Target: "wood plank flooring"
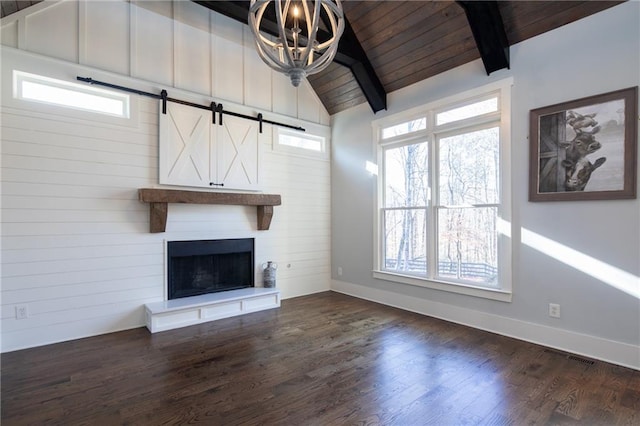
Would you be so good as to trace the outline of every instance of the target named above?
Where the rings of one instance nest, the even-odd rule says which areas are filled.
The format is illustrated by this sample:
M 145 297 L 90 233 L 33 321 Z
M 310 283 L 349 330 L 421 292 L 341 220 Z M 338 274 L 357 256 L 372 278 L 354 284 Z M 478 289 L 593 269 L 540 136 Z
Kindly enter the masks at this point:
M 282 308 L 151 335 L 143 328 L 4 354 L 1 358 L 1 417 L 3 426 L 36 424 L 85 425 L 149 425 L 172 424 L 242 425 L 518 425 L 532 424 L 585 425 L 640 425 L 640 372 L 606 363 L 577 357 L 531 344 L 331 292 L 282 301 Z

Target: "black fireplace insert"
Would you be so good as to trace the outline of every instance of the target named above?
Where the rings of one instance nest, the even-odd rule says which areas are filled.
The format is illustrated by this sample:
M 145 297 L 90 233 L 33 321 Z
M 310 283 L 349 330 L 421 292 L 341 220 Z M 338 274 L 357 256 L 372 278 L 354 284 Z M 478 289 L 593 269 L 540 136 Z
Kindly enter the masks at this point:
M 168 299 L 174 299 L 243 288 L 254 287 L 254 239 L 240 239 L 177 241 L 168 242 Z

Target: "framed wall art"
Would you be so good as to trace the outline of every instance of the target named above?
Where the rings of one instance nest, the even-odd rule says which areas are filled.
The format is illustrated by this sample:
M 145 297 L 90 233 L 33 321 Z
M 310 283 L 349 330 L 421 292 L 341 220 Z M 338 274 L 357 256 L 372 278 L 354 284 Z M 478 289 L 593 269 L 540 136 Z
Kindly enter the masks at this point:
M 625 89 L 535 109 L 530 111 L 530 156 L 529 201 L 609 200 L 614 199 L 628 199 L 636 197 L 638 128 L 638 87 Z

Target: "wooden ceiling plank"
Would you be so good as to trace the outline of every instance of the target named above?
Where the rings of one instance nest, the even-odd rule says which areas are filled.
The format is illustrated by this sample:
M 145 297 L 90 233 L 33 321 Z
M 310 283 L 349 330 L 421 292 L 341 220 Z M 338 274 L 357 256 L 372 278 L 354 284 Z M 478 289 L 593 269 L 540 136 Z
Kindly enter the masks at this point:
M 375 34 L 371 37 L 365 39 L 361 37 L 359 32 L 358 36 L 364 48 L 369 52 L 370 49 L 381 44 L 389 42 L 392 38 L 404 35 L 411 37 L 412 27 L 416 25 L 422 25 L 432 19 L 438 20 L 440 16 L 439 12 L 449 5 L 447 2 L 426 2 L 410 1 L 407 6 L 401 9 L 405 16 L 390 15 L 391 22 L 379 26 Z
M 567 1 L 565 2 L 544 2 L 549 4 L 539 4 L 536 2 L 521 2 L 513 3 L 513 20 L 506 25 L 507 36 L 512 44 L 517 43 L 586 17 L 621 3 L 620 1 Z M 504 4 L 501 8 L 505 9 Z
M 500 6 L 501 12 L 504 16 L 505 30 L 511 45 L 525 40 L 522 34 L 522 29 L 531 26 L 540 27 L 541 32 L 544 32 L 540 26 L 544 26 L 544 20 L 543 16 L 554 16 L 563 15 L 567 8 L 571 7 L 574 2 L 570 1 L 542 1 L 538 2 L 509 2 Z
M 329 67 L 319 73 L 309 76 L 308 77 L 308 81 L 314 86 L 318 85 L 322 85 L 335 79 L 343 77 L 345 75 L 353 76 L 349 68 L 333 62 Z
M 377 65 L 382 63 L 377 59 L 388 54 L 390 58 L 401 56 L 412 50 L 431 43 L 448 32 L 453 28 L 456 29 L 467 25 L 466 18 L 461 8 L 456 3 L 448 3 L 448 6 L 426 20 L 418 20 L 412 27 L 407 27 L 405 32 L 399 34 L 385 41 L 385 42 L 374 48 L 370 46 L 368 52 L 372 62 Z
M 38 2 L 36 2 L 28 0 L 18 0 L 14 2 L 17 4 L 18 10 L 22 10 Z
M 16 1 L 2 1 L 1 4 L 2 8 L 1 13 L 2 11 L 2 17 L 8 16 L 9 15 L 18 11 L 18 6 Z
M 475 42 L 472 36 L 468 35 L 465 39 L 460 40 L 453 37 L 446 40 L 447 45 L 440 48 L 434 48 L 431 54 L 422 54 L 425 52 L 420 52 L 420 55 L 414 58 L 406 58 L 408 62 L 404 63 L 402 67 L 393 68 L 385 73 L 381 73 L 384 79 L 385 87 L 395 87 L 394 83 L 405 78 L 405 77 L 419 73 L 423 69 L 427 68 L 446 60 L 451 57 L 457 57 L 467 52 L 476 48 Z M 479 52 L 476 58 L 480 56 Z
M 419 70 L 414 73 L 399 79 L 388 85 L 389 92 L 395 91 L 439 74 L 461 65 L 474 61 L 480 57 L 479 53 L 474 45 L 473 47 L 458 55 L 449 57 L 448 58 L 425 68 Z
M 384 75 L 396 78 L 406 75 L 412 72 L 416 72 L 419 68 L 427 66 L 431 64 L 437 63 L 451 56 L 456 56 L 475 47 L 475 42 L 471 34 L 455 38 L 456 33 L 453 33 L 452 37 L 441 39 L 439 45 L 434 47 L 430 46 L 412 55 L 407 56 L 405 62 L 402 67 L 390 68 Z M 463 28 L 458 33 L 464 33 Z
M 380 1 L 376 2 L 377 7 L 373 8 L 356 20 L 349 20 L 361 43 L 372 36 L 378 29 L 383 28 L 391 23 L 388 18 L 390 15 L 395 13 L 403 16 L 403 10 L 407 9 L 406 3 L 411 3 L 413 2 L 395 1 Z
M 350 1 L 342 1 L 343 11 L 350 21 L 356 21 L 370 10 L 377 7 L 377 1 Z
M 331 103 L 335 103 L 336 100 L 342 99 L 345 97 L 353 97 L 353 95 L 357 95 L 361 94 L 361 90 L 359 86 L 355 81 L 351 81 L 344 84 L 333 89 L 325 94 L 327 100 Z
M 338 87 L 348 83 L 349 82 L 354 82 L 354 78 L 351 72 L 347 70 L 348 72 L 338 77 L 325 82 L 322 84 L 313 83 L 312 85 L 317 94 L 320 95 L 320 93 L 324 94 L 332 90 L 336 87 Z
M 334 105 L 329 113 L 332 115 L 356 106 L 361 104 L 366 103 L 366 99 L 364 97 L 358 98 L 347 99 L 342 102 L 337 103 Z
M 405 66 L 407 62 L 411 62 L 424 57 L 434 54 L 438 51 L 442 50 L 458 43 L 462 40 L 470 39 L 472 34 L 466 22 L 465 16 L 462 12 L 458 18 L 450 21 L 448 25 L 444 25 L 438 26 L 429 31 L 422 34 L 411 43 L 407 43 L 379 57 L 372 57 L 372 61 L 375 65 L 380 75 L 382 76 L 399 67 Z

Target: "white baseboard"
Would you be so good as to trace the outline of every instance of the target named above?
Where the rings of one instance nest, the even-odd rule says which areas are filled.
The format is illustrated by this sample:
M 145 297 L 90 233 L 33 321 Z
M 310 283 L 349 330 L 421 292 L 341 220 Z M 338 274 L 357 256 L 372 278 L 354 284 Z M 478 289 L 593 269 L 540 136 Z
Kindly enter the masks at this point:
M 404 295 L 360 285 L 336 280 L 332 280 L 331 290 L 337 292 L 386 305 L 487 331 L 533 343 L 631 368 L 640 371 L 640 347 L 628 344 L 574 332 L 487 313 L 423 299 L 418 299 Z

